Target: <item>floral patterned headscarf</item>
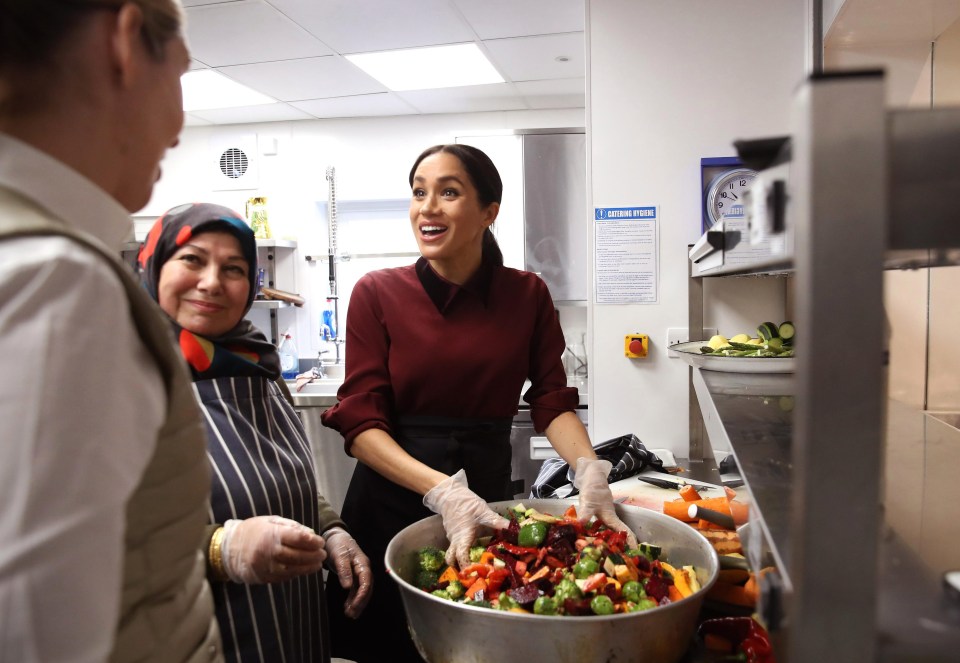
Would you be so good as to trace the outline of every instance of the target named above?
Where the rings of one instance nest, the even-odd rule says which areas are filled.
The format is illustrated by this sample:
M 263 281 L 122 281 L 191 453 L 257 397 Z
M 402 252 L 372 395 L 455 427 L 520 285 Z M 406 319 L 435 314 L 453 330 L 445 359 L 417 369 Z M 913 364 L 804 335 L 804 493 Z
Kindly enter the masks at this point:
M 244 315 L 249 311 L 257 292 L 257 253 L 255 235 L 244 218 L 229 208 L 209 203 L 190 203 L 172 208 L 158 219 L 149 232 L 138 257 L 142 283 L 150 296 L 158 302 L 159 282 L 162 267 L 189 239 L 201 233 L 215 231 L 228 232 L 237 238 L 248 265 L 248 275 L 250 283 L 249 296 Z M 175 321 L 171 320 L 179 348 L 190 368 L 195 381 L 221 377 L 262 376 L 275 380 L 280 373 L 280 360 L 276 349 L 266 338 L 262 332 L 244 318 L 237 325 L 224 335 L 214 338 L 207 338 L 179 326 Z

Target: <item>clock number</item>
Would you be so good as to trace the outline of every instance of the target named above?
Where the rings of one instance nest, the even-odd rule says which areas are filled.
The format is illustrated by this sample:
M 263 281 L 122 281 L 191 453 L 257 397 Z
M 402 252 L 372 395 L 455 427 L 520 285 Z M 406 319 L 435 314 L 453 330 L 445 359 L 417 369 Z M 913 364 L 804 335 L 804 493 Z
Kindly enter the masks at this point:
M 747 180 L 743 179 L 741 179 L 739 183 L 739 184 L 741 187 L 745 187 L 747 184 Z

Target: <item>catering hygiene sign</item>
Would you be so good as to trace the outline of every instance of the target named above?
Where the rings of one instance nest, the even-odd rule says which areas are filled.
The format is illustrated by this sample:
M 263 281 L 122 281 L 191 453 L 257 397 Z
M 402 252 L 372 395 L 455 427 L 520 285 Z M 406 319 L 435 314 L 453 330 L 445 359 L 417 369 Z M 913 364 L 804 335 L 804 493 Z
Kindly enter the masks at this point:
M 658 302 L 658 208 L 654 206 L 638 207 L 595 207 L 595 304 L 617 304 L 630 303 L 653 304 Z

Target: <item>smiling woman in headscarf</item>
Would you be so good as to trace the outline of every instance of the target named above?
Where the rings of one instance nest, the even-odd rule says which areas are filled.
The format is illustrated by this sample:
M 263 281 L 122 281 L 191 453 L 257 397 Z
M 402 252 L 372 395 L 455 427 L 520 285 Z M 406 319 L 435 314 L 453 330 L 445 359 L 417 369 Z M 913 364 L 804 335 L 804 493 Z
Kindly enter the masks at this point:
M 277 350 L 245 317 L 256 295 L 257 254 L 253 231 L 237 213 L 220 205 L 194 203 L 175 207 L 162 216 L 150 231 L 139 256 L 143 285 L 171 320 L 178 347 L 191 369 L 195 394 L 204 414 L 208 435 L 208 452 L 214 471 L 206 552 L 227 661 L 322 661 L 329 660 L 321 569 L 325 559 L 349 594 L 344 607 L 347 615 L 356 617 L 368 601 L 371 585 L 370 562 L 345 529 L 343 521 L 317 492 L 312 451 L 301 422 L 277 385 L 281 367 Z

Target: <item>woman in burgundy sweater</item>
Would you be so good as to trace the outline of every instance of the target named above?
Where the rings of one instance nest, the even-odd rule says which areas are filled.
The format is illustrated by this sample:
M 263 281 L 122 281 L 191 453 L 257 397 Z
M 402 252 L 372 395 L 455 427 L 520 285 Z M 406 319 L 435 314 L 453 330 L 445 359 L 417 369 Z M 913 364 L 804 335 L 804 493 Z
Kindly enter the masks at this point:
M 522 396 L 530 406 L 536 430 L 544 432 L 560 456 L 577 469 L 581 518 L 596 515 L 612 526 L 627 529 L 615 515 L 607 478 L 610 462 L 596 459 L 588 435 L 574 411 L 578 403 L 577 389 L 568 387 L 561 359 L 565 343 L 548 288 L 535 274 L 504 267 L 502 255 L 490 228 L 499 212 L 503 184 L 495 167 L 484 152 L 466 145 L 437 145 L 421 153 L 408 176 L 412 190 L 409 218 L 422 256 L 414 265 L 370 272 L 359 280 L 350 297 L 346 336 L 346 378 L 338 394 L 338 403 L 324 414 L 323 423 L 344 435 L 346 452 L 359 459 L 341 515 L 374 564 L 375 585 L 372 601 L 358 621 L 341 619 L 342 610 L 331 611 L 334 654 L 363 663 L 420 661 L 406 628 L 399 590 L 385 574 L 383 560 L 387 544 L 400 529 L 435 512 L 440 513 L 451 545 L 446 558 L 465 567 L 478 526 L 506 527 L 507 521 L 489 508 L 486 502 L 512 499 L 510 427 L 526 378 L 532 385 Z M 343 605 L 336 582 L 327 589 L 331 605 Z

